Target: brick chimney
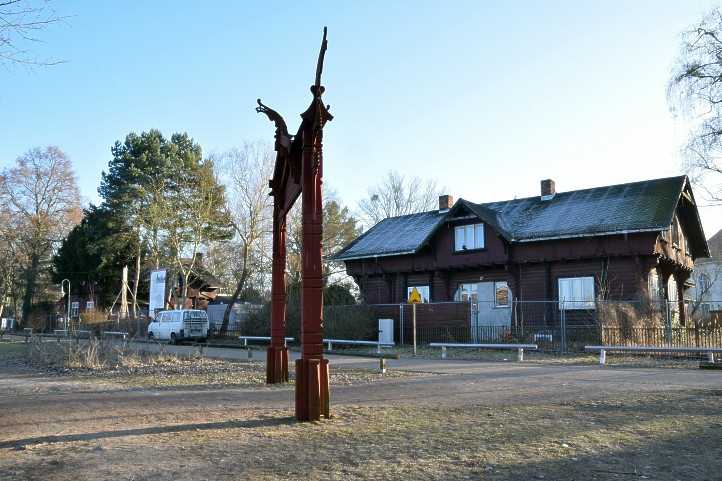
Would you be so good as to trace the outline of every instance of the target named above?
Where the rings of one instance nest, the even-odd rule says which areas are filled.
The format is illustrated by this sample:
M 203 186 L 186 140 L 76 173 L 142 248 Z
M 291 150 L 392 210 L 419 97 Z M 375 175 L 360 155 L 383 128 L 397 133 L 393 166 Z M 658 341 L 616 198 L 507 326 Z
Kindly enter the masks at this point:
M 439 211 L 443 213 L 443 212 L 447 212 L 453 205 L 453 197 L 450 195 L 440 195 L 439 198 Z
M 541 181 L 541 200 L 545 201 L 550 200 L 554 197 L 556 192 L 555 187 L 555 182 L 551 179 L 546 179 Z

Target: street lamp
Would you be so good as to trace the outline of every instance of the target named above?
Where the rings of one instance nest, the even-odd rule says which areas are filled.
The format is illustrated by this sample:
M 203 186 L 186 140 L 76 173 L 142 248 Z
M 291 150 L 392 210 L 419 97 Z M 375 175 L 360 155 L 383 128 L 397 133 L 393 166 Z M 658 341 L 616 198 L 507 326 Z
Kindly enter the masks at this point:
M 66 278 L 61 281 L 61 295 L 65 295 L 63 288 L 64 283 L 67 282 L 68 286 L 67 297 L 67 316 L 65 320 L 65 327 L 64 325 L 66 332 L 68 329 L 69 322 L 70 316 L 70 283 L 69 279 Z

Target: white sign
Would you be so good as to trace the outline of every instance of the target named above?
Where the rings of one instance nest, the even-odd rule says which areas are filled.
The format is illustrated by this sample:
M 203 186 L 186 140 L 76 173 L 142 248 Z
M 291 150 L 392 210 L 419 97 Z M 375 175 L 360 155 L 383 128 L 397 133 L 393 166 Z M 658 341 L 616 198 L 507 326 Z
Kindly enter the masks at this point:
M 154 319 L 156 310 L 161 310 L 165 308 L 165 297 L 166 275 L 166 270 L 161 269 L 151 271 L 150 285 L 149 308 L 149 316 Z

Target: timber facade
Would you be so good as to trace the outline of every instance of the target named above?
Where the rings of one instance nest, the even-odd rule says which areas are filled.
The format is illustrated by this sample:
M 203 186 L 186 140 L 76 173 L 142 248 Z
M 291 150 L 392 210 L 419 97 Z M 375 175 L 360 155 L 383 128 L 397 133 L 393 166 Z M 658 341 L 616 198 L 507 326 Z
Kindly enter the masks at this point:
M 415 286 L 429 302 L 472 300 L 488 306 L 484 322 L 505 324 L 513 321 L 500 308 L 509 307 L 513 300 L 545 303 L 539 316 L 555 318 L 550 309 L 566 309 L 569 314 L 592 309 L 597 300 L 636 300 L 645 299 L 678 305 L 680 323 L 684 324 L 684 294 L 693 285 L 690 281 L 695 259 L 710 255 L 687 176 L 681 176 L 556 194 L 552 180 L 543 181 L 540 197 L 483 204 L 477 204 L 461 199 L 452 204 L 450 196 L 441 196 L 439 210 L 382 220 L 334 257 L 345 262 L 347 272 L 357 283 L 364 301 L 369 304 L 403 303 Z

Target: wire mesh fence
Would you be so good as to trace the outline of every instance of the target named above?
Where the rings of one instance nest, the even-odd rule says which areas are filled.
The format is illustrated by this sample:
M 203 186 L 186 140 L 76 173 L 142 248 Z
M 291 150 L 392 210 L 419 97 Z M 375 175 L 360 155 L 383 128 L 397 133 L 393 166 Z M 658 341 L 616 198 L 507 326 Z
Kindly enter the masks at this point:
M 633 346 L 722 347 L 722 311 L 716 309 L 722 302 L 697 303 L 689 301 L 678 303 L 639 301 L 600 301 L 568 303 L 561 301 L 509 301 L 500 306 L 494 302 L 442 302 L 415 304 L 361 304 L 324 306 L 324 338 L 377 341 L 379 337 L 380 320 L 390 320 L 393 327 L 393 342 L 402 345 L 412 344 L 414 338 L 421 345 L 433 342 L 483 343 L 536 343 L 541 351 L 582 352 L 585 345 L 595 344 Z M 254 336 L 270 336 L 270 305 L 249 308 L 247 313 L 232 318 L 225 331 L 226 338 L 234 339 L 241 335 Z M 150 320 L 146 318 L 75 324 L 73 330 L 89 331 L 97 337 L 104 331 L 121 331 L 137 338 L 145 337 Z M 287 319 L 287 335 L 300 341 L 300 310 L 289 308 Z M 220 336 L 222 321 L 211 322 L 210 336 Z

